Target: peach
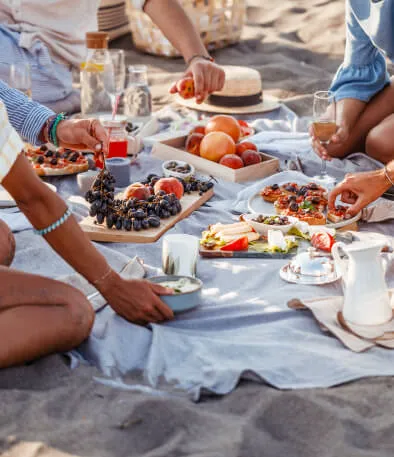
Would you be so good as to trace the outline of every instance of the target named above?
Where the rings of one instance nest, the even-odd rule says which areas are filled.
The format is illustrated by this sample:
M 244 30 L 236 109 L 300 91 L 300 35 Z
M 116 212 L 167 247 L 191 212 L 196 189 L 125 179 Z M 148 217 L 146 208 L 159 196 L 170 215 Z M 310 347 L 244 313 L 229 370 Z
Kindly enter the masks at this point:
M 154 186 L 154 193 L 156 194 L 161 191 L 166 192 L 164 193 L 169 194 L 174 193 L 178 199 L 181 199 L 184 193 L 184 189 L 182 184 L 178 179 L 174 178 L 170 177 L 172 178 L 162 178 L 158 180 Z
M 200 156 L 204 158 L 215 162 L 219 162 L 224 155 L 233 154 L 235 153 L 235 143 L 231 137 L 225 133 L 221 132 L 212 132 L 205 136 L 202 141 L 200 147 Z
M 200 154 L 200 146 L 202 141 L 204 137 L 205 136 L 199 133 L 193 133 L 188 136 L 188 137 L 186 141 L 186 150 L 190 153 L 199 156 Z
M 196 133 L 200 134 L 205 135 L 205 126 L 197 126 L 195 127 L 191 130 L 190 135 L 194 133 Z
M 241 157 L 246 167 L 247 166 L 257 164 L 262 162 L 262 158 L 260 154 L 257 152 L 253 150 L 247 150 L 245 151 L 244 151 Z
M 257 152 L 258 150 L 257 146 L 255 144 L 248 141 L 243 141 L 245 142 L 238 143 L 236 146 L 236 154 L 242 157 L 243 152 L 247 150 L 253 150 Z
M 151 193 L 148 187 L 138 182 L 132 184 L 125 190 L 124 194 L 124 198 L 127 199 L 135 198 L 138 200 L 146 200 L 150 197 Z
M 179 81 L 178 82 L 176 86 L 178 92 L 181 97 L 185 99 L 189 99 L 194 97 L 195 95 L 195 91 L 193 78 L 187 77 L 189 78 L 184 78 Z
M 243 168 L 244 164 L 242 160 L 238 155 L 234 154 L 228 154 L 224 156 L 223 156 L 220 161 L 219 163 L 230 168 L 235 169 Z

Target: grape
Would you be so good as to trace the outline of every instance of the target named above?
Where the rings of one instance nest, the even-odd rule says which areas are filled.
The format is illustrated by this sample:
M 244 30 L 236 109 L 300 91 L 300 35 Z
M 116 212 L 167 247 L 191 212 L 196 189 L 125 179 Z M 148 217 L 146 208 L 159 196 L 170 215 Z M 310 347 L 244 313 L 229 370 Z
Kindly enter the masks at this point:
M 153 227 L 159 227 L 160 225 L 160 219 L 156 216 L 149 216 L 147 220 L 150 226 Z
M 142 226 L 141 221 L 137 219 L 136 218 L 133 222 L 133 226 L 134 230 L 139 231 L 141 230 Z
M 103 223 L 105 218 L 104 214 L 100 212 L 101 213 L 97 213 L 96 219 L 97 219 L 98 224 L 102 224 Z
M 167 218 L 171 216 L 170 212 L 167 210 L 162 210 L 162 216 L 163 218 Z
M 174 216 L 178 213 L 177 207 L 173 205 L 172 207 L 171 205 L 170 212 L 173 217 Z
M 126 231 L 131 231 L 132 229 L 132 221 L 129 219 L 125 219 L 125 220 L 123 224 L 124 227 Z
M 135 213 L 135 218 L 138 219 L 143 219 L 145 217 L 145 213 L 142 209 L 138 209 Z
M 150 225 L 147 219 L 143 219 L 142 221 L 141 219 L 141 224 L 143 229 L 147 229 L 151 226 Z
M 123 223 L 122 218 L 119 218 L 116 222 L 116 224 L 115 225 L 117 230 L 121 230 L 122 228 Z

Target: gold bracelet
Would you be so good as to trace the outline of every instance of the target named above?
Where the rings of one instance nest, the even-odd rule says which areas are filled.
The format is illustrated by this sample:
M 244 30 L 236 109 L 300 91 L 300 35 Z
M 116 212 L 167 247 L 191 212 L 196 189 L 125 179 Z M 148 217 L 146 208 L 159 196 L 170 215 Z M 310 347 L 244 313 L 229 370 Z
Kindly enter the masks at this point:
M 390 176 L 388 171 L 387 166 L 384 166 L 384 171 L 386 179 L 388 180 L 392 187 L 393 185 L 394 187 L 394 183 Z
M 93 285 L 96 286 L 106 279 L 112 272 L 112 268 L 110 266 L 108 270 L 101 278 L 100 278 L 92 282 Z

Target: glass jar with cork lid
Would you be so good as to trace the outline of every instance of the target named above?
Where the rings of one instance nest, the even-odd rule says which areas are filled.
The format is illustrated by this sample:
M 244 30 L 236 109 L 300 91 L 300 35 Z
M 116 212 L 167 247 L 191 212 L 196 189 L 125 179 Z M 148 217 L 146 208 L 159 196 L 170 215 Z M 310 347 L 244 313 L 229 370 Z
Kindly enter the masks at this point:
M 108 49 L 108 43 L 109 35 L 104 32 L 88 32 L 86 35 L 87 54 L 84 62 L 81 63 L 81 111 L 84 116 L 88 116 L 102 112 L 108 112 L 111 108 L 110 97 L 105 89 L 104 80 L 104 74 L 105 66 L 110 63 L 110 55 Z

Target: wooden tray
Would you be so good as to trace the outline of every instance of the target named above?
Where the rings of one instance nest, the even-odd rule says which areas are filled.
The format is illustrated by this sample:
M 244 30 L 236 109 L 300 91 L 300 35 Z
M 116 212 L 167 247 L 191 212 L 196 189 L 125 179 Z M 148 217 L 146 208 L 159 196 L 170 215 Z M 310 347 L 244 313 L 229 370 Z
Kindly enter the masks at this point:
M 143 230 L 138 232 L 134 231 L 116 230 L 115 228 L 109 229 L 104 225 L 94 224 L 94 218 L 88 217 L 79 222 L 82 230 L 86 233 L 90 240 L 104 242 L 135 243 L 151 243 L 157 241 L 161 236 L 178 222 L 187 217 L 210 199 L 214 194 L 214 189 L 211 189 L 200 197 L 198 192 L 183 196 L 181 201 L 182 207 L 182 211 L 177 215 L 166 219 L 162 219 L 160 227 Z
M 182 136 L 156 143 L 153 147 L 152 151 L 152 155 L 163 160 L 180 160 L 188 163 L 194 166 L 196 170 L 206 175 L 211 175 L 217 178 L 221 178 L 227 181 L 234 182 L 239 182 L 252 181 L 272 175 L 279 172 L 280 164 L 278 159 L 262 152 L 263 160 L 260 164 L 252 165 L 236 170 L 230 168 L 189 153 L 184 148 L 187 137 Z

